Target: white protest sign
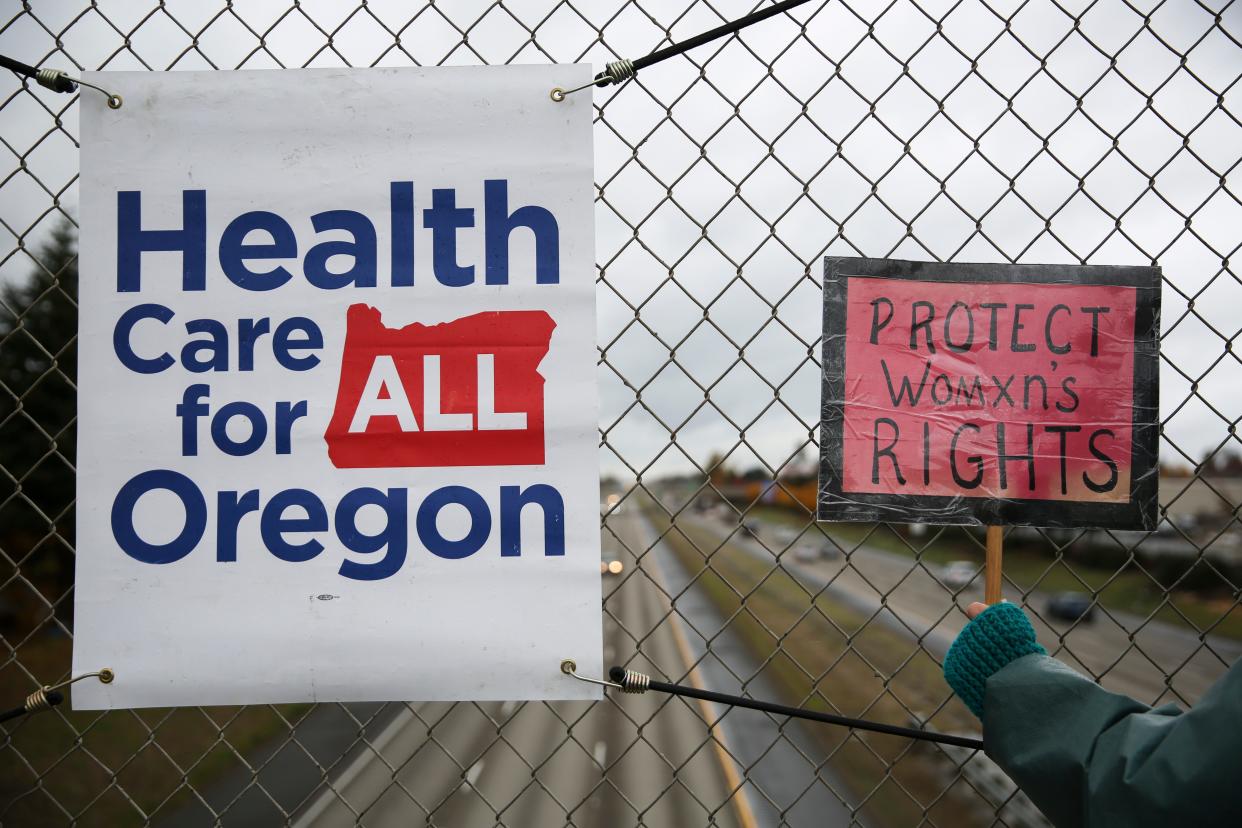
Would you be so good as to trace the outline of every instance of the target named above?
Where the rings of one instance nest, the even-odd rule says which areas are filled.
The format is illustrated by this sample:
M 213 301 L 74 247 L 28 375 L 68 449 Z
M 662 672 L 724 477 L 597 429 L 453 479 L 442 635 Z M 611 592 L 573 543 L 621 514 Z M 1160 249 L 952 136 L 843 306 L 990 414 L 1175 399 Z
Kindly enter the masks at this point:
M 601 673 L 591 97 L 551 101 L 548 90 L 590 82 L 588 65 L 86 75 L 124 97 L 123 109 L 109 110 L 102 95 L 82 96 L 82 202 L 75 673 L 111 667 L 116 681 L 75 686 L 75 708 L 314 701 L 599 698 L 598 688 L 566 678 L 558 664 L 572 655 L 587 674 Z

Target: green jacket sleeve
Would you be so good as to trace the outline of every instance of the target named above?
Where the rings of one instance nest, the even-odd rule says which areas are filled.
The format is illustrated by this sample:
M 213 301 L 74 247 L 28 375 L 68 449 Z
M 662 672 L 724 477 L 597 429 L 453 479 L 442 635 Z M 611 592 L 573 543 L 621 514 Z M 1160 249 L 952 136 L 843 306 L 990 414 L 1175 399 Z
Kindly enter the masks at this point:
M 1188 713 L 1170 704 L 1154 709 L 1125 696 L 1107 691 L 1054 659 L 1038 654 L 1019 657 L 987 678 L 982 717 L 986 751 L 1058 828 L 1113 826 L 1234 826 L 1242 824 L 1242 660 L 1235 665 Z

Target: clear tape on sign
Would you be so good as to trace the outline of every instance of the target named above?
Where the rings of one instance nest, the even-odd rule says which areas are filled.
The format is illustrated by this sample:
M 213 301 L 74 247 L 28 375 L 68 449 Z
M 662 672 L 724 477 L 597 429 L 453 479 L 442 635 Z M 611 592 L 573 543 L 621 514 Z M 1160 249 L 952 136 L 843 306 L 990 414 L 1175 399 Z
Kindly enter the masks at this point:
M 903 522 L 940 525 L 1082 527 L 1151 531 L 1158 521 L 1157 484 L 1160 268 L 1154 267 L 1083 265 L 977 264 L 829 257 L 825 259 L 821 413 L 821 466 L 818 493 L 798 492 L 806 501 L 817 500 L 819 520 Z M 790 493 L 774 484 L 759 497 L 779 505 Z

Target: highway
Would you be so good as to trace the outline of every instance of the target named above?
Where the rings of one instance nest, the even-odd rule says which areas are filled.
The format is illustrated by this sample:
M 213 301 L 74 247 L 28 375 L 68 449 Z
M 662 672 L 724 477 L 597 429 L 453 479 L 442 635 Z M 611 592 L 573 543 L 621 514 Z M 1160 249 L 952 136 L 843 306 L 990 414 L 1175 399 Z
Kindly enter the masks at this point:
M 844 802 L 858 800 L 826 764 L 823 742 L 812 732 L 823 725 L 743 710 L 715 709 L 733 756 L 744 766 L 749 800 L 759 826 L 855 826 L 871 824 L 861 815 L 852 814 Z M 652 549 L 643 564 L 659 574 L 660 588 L 672 598 L 702 683 L 710 690 L 780 701 L 785 692 L 770 681 L 750 647 L 724 621 L 706 594 L 691 583 L 693 578 L 647 519 L 631 523 L 644 547 Z
M 273 796 L 287 807 L 304 803 L 294 816 L 297 826 L 513 825 L 764 826 L 848 826 L 850 793 L 823 763 L 823 748 L 805 723 L 654 694 L 609 694 L 599 703 L 416 703 L 378 714 L 366 730 L 369 741 L 332 766 L 334 747 L 315 748 L 314 719 L 297 734 L 328 769 L 329 786 L 289 747 L 262 774 L 263 791 L 250 787 L 231 808 L 228 824 L 270 824 Z M 732 632 L 637 507 L 610 516 L 603 534 L 605 560 L 618 559 L 625 567 L 621 576 L 605 575 L 605 664 L 621 663 L 659 678 L 778 700 L 782 694 L 759 673 L 755 656 Z M 938 567 L 912 567 L 913 559 L 865 545 L 841 557 L 796 562 L 779 527 L 756 518 L 759 539 L 742 538 L 735 521 L 684 512 L 677 521 L 770 564 L 778 557 L 793 576 L 828 596 L 942 654 L 966 620 L 936 576 Z M 1147 701 L 1194 702 L 1242 652 L 1242 642 L 1208 635 L 1205 640 L 1164 622 L 1141 623 L 1141 619 L 1114 611 L 1081 625 L 1035 623 L 1042 642 L 1073 667 L 1103 676 L 1103 685 Z M 959 608 L 979 597 L 981 576 L 955 599 Z M 239 795 L 236 785 L 209 797 L 218 809 Z M 322 728 L 339 743 L 349 721 Z M 1029 600 L 1042 609 L 1044 597 L 1036 592 Z M 638 565 L 630 552 L 648 550 Z M 364 722 L 371 708 L 355 705 Z M 712 741 L 705 720 L 717 723 Z
M 400 711 L 368 748 L 364 746 L 333 772 L 331 788 L 324 788 L 297 817 L 297 826 L 359 824 L 378 827 L 420 825 L 464 826 L 641 825 L 653 828 L 708 825 L 747 828 L 758 824 L 738 766 L 721 745 L 711 739 L 702 715 L 720 715 L 691 701 L 656 694 L 622 695 L 611 692 L 603 703 L 416 703 Z M 603 576 L 606 600 L 604 662 L 625 661 L 638 649 L 643 654 L 628 666 L 657 675 L 681 677 L 691 668 L 688 640 L 657 582 L 663 577 L 657 560 L 648 555 L 639 571 L 630 552 L 604 531 L 605 560 L 618 559 L 626 566 L 621 576 Z M 632 510 L 609 519 L 609 524 L 636 550 L 644 537 L 643 520 Z
M 1079 671 L 1101 677 L 1102 686 L 1152 704 L 1172 701 L 1184 706 L 1197 700 L 1242 654 L 1242 642 L 1219 636 L 1200 637 L 1189 629 L 1156 620 L 1143 624 L 1142 618 L 1126 613 L 1098 608 L 1094 620 L 1076 625 L 1058 621 L 1046 622 L 1032 615 L 1040 642 L 1054 655 Z M 778 527 L 755 516 L 746 516 L 747 523 L 758 523 L 758 540 L 747 538 L 737 531 L 736 515 L 730 520 L 684 512 L 677 517 L 680 524 L 702 528 L 720 540 L 732 535 L 732 545 L 768 562 L 778 554 L 786 570 L 815 590 L 827 586 L 829 596 L 868 615 L 879 611 L 877 620 L 914 638 L 924 637 L 929 650 L 941 655 L 967 622 L 964 613 L 953 608 L 955 598 L 935 576 L 937 565 L 916 566 L 913 558 L 863 544 L 848 555 L 803 562 L 794 560 L 793 550 L 783 551 L 789 541 L 778 540 Z M 959 608 L 982 598 L 982 572 L 955 599 Z M 1026 600 L 1042 613 L 1048 595 L 1035 591 Z M 1005 598 L 1021 602 L 1022 595 L 1006 583 Z M 822 541 L 814 527 L 803 536 L 804 541 Z M 841 543 L 848 551 L 853 545 Z

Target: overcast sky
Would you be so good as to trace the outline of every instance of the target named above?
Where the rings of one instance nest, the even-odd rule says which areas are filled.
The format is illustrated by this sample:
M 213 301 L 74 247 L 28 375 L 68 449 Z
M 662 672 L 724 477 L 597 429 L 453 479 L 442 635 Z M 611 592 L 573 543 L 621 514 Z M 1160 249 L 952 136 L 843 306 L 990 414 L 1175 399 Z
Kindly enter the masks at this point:
M 607 361 L 600 369 L 605 472 L 681 473 L 720 450 L 738 467 L 782 465 L 819 420 L 820 261 L 825 254 L 989 262 L 1159 264 L 1164 271 L 1161 406 L 1167 436 L 1196 458 L 1229 440 L 1228 421 L 1242 417 L 1242 362 L 1225 345 L 1242 327 L 1242 291 L 1237 264 L 1242 225 L 1237 165 L 1242 155 L 1242 2 L 1097 0 L 964 1 L 814 0 L 793 12 L 654 67 L 619 89 L 595 90 L 599 341 Z M 756 8 L 749 2 L 618 2 L 527 0 L 417 4 L 369 0 L 364 10 L 340 2 L 225 2 L 41 0 L 0 25 L 0 52 L 28 63 L 65 68 L 182 70 L 433 64 L 592 62 L 639 56 Z M 70 97 L 23 85 L 6 71 L 0 79 L 0 279 L 22 278 L 32 267 L 26 249 L 45 238 L 59 206 L 77 216 L 77 107 Z M 1165 441 L 1162 458 L 1180 459 Z

